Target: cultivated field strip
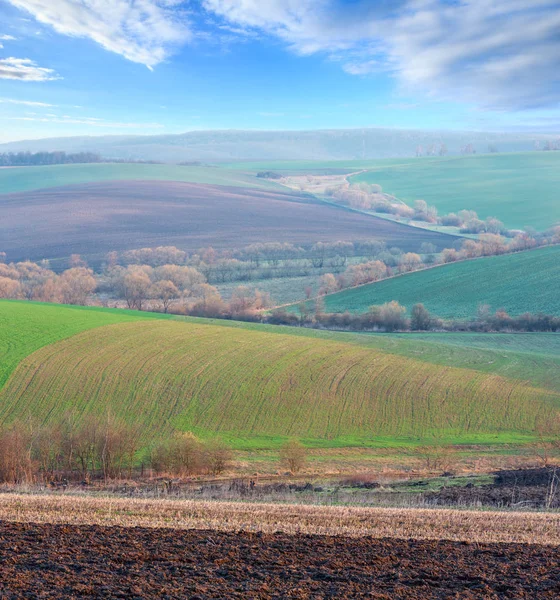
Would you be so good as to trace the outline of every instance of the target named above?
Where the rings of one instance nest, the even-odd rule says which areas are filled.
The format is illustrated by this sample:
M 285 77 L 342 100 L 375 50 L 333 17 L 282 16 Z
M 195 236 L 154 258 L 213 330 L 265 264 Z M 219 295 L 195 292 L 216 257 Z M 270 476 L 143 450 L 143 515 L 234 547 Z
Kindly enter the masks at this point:
M 141 247 L 174 246 L 193 252 L 209 245 L 217 249 L 235 249 L 257 242 L 286 242 L 308 246 L 320 241 L 338 240 L 351 241 L 375 239 L 404 250 L 417 252 L 423 242 L 433 243 L 439 249 L 451 246 L 456 237 L 425 230 L 328 205 L 307 194 L 293 193 L 286 188 L 264 188 L 212 185 L 167 181 L 113 181 L 60 187 L 10 194 L 0 194 L 0 237 L 3 249 L 12 261 L 66 258 L 75 253 L 103 261 L 106 253 L 113 250 L 122 251 Z
M 35 166 L 16 167 L 0 170 L 0 194 L 19 192 L 71 185 L 110 181 L 159 181 L 184 182 L 270 189 L 283 189 L 274 182 L 237 171 L 222 168 L 160 164 L 94 163 L 89 164 Z
M 80 496 L 0 494 L 0 520 L 13 522 L 160 528 L 195 529 L 273 533 L 334 535 L 352 537 L 370 536 L 377 538 L 424 539 L 443 539 L 475 543 L 496 542 L 560 545 L 560 513 L 510 512 L 438 509 L 376 508 L 268 504 L 156 499 L 132 499 Z
M 534 250 L 499 256 L 495 256 L 448 264 L 345 290 L 325 296 L 325 311 L 330 312 L 366 312 L 370 306 L 396 300 L 409 309 L 416 303 L 422 303 L 435 315 L 446 318 L 474 318 L 480 305 L 487 305 L 493 310 L 504 309 L 512 315 L 518 315 L 527 312 L 560 315 L 560 246 L 552 246 Z
M 33 415 L 43 421 L 55 420 L 71 409 L 83 413 L 105 413 L 108 409 L 117 416 L 140 423 L 155 434 L 177 427 L 203 433 L 233 433 L 237 436 L 252 435 L 293 436 L 332 440 L 340 436 L 411 435 L 425 436 L 437 431 L 456 435 L 495 432 L 532 432 L 537 419 L 547 418 L 559 405 L 560 395 L 494 375 L 431 364 L 338 342 L 210 325 L 153 320 L 111 325 L 90 330 L 43 348 L 24 358 L 0 393 L 0 423 Z

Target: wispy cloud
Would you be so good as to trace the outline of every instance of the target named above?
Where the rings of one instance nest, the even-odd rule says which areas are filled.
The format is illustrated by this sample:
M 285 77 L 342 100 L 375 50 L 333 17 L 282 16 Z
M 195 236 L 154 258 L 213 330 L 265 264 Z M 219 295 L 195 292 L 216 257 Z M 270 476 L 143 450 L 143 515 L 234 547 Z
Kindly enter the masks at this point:
M 56 80 L 61 78 L 54 70 L 47 68 L 39 67 L 35 62 L 30 59 L 24 59 L 9 57 L 10 58 L 0 59 L 0 79 L 11 79 L 23 81 L 32 81 L 39 82 Z
M 53 107 L 54 105 L 47 103 L 32 101 L 23 100 L 10 98 L 6 98 L 0 97 L 0 103 L 7 104 L 21 105 L 35 107 Z
M 184 0 L 7 0 L 13 5 L 28 12 L 38 21 L 51 27 L 60 34 L 77 37 L 89 38 L 107 50 L 121 55 L 130 61 L 142 64 L 152 68 L 169 56 L 174 47 L 187 41 L 192 35 L 186 15 L 178 7 Z
M 205 7 L 229 22 L 241 27 L 250 27 L 261 30 L 282 40 L 296 53 L 306 55 L 322 52 L 339 62 L 347 73 L 363 76 L 381 69 L 392 72 L 406 88 L 427 93 L 436 97 L 469 101 L 486 108 L 524 109 L 555 104 L 560 100 L 560 12 L 557 0 L 396 0 L 390 3 L 359 0 L 349 3 L 343 0 L 267 0 L 265 10 L 260 0 L 203 0 Z
M 4 34 L 0 34 L 0 40 L 3 41 L 15 41 L 16 39 L 15 37 L 10 35 Z

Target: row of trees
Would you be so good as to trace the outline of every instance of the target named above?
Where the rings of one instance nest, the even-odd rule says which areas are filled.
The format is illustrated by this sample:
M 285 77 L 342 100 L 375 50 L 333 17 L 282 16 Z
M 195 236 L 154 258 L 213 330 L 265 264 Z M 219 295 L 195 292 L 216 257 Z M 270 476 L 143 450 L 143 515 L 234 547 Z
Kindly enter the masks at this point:
M 338 241 L 334 242 L 320 242 L 304 247 L 284 242 L 255 243 L 238 249 L 228 250 L 217 250 L 212 247 L 201 248 L 192 255 L 173 246 L 162 246 L 154 248 L 145 248 L 130 250 L 121 253 L 115 252 L 108 253 L 106 263 L 108 267 L 116 266 L 147 265 L 154 267 L 170 264 L 192 266 L 202 270 L 214 266 L 221 261 L 234 259 L 243 262 L 248 262 L 257 268 L 264 263 L 276 267 L 281 261 L 306 259 L 316 261 L 324 261 L 329 258 L 340 257 L 374 256 L 386 250 L 386 243 L 375 240 L 365 240 L 360 242 Z
M 403 219 L 426 222 L 426 223 L 457 227 L 464 233 L 495 233 L 510 235 L 503 223 L 494 217 L 490 217 L 485 220 L 480 219 L 475 211 L 464 210 L 439 217 L 436 207 L 430 205 L 424 200 L 415 200 L 413 207 L 406 204 L 389 195 L 383 193 L 380 185 L 363 183 L 326 189 L 326 194 L 339 203 L 353 208 L 391 214 Z
M 132 425 L 109 416 L 104 417 L 91 415 L 78 420 L 69 415 L 53 425 L 36 426 L 31 423 L 16 422 L 0 430 L 0 481 L 9 483 L 40 482 L 46 483 L 65 480 L 71 480 L 89 483 L 97 477 L 105 480 L 127 478 L 144 474 L 145 467 L 150 467 L 154 473 L 181 476 L 199 474 L 217 475 L 230 468 L 233 455 L 231 448 L 220 439 L 202 441 L 189 433 L 173 433 L 166 439 L 155 443 L 149 441 L 150 435 L 137 425 Z
M 98 154 L 93 152 L 87 152 L 67 153 L 63 151 L 41 152 L 32 153 L 28 151 L 13 153 L 0 153 L 0 166 L 33 166 L 48 165 L 71 164 L 100 163 L 104 162 L 119 163 L 160 164 L 160 161 L 120 159 L 107 159 Z
M 502 309 L 492 313 L 487 305 L 481 306 L 476 317 L 469 320 L 444 320 L 433 315 L 420 303 L 414 305 L 408 317 L 406 308 L 395 300 L 381 305 L 371 306 L 367 312 L 359 314 L 353 314 L 349 312 L 339 313 L 325 313 L 323 300 L 320 296 L 312 303 L 301 302 L 297 312 L 289 312 L 284 309 L 279 309 L 266 318 L 266 322 L 274 324 L 352 331 L 380 331 L 384 332 L 405 331 L 459 331 L 482 332 L 510 331 L 549 332 L 560 332 L 560 317 L 540 313 L 536 314 L 528 313 L 517 316 L 512 316 Z
M 48 165 L 67 164 L 90 163 L 98 163 L 103 162 L 103 158 L 99 154 L 90 152 L 70 153 L 59 151 L 43 152 L 32 153 L 28 152 L 8 153 L 0 153 L 0 166 L 29 166 Z
M 48 263 L 38 264 L 28 261 L 8 264 L 0 263 L 0 298 L 23 299 L 47 302 L 81 305 L 85 305 L 97 286 L 97 282 L 92 270 L 83 266 L 72 267 L 59 275 L 55 273 L 47 267 Z
M 30 422 L 16 422 L 0 429 L 0 483 L 53 483 L 78 480 L 87 485 L 96 479 L 111 480 L 127 478 L 144 477 L 148 468 L 154 476 L 188 477 L 198 475 L 219 475 L 231 469 L 234 455 L 230 446 L 218 438 L 203 441 L 189 432 L 175 432 L 163 439 L 150 441 L 150 435 L 137 425 L 132 425 L 109 416 L 104 417 L 91 415 L 78 419 L 68 414 L 55 424 L 37 426 Z M 294 473 L 299 472 L 305 464 L 307 457 L 307 449 L 296 440 L 290 440 L 281 446 L 279 454 L 280 464 Z

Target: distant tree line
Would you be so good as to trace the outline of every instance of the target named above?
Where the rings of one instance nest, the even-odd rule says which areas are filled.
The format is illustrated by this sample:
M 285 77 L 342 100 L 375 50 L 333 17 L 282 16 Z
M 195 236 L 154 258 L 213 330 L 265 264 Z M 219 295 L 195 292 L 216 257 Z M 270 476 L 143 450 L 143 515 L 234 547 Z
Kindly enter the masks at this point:
M 493 314 L 487 306 L 480 307 L 477 316 L 472 319 L 463 320 L 455 319 L 442 319 L 433 315 L 420 303 L 413 306 L 409 317 L 405 307 L 394 301 L 370 307 L 366 313 L 353 314 L 349 312 L 339 313 L 324 313 L 322 297 L 311 303 L 302 302 L 298 305 L 297 311 L 277 310 L 263 320 L 268 323 L 274 324 L 347 331 L 407 332 L 412 331 L 467 332 L 560 332 L 560 317 L 539 313 L 535 314 L 527 313 L 517 316 L 511 316 L 503 309 L 499 309 Z
M 99 154 L 90 152 L 84 152 L 67 154 L 66 152 L 54 151 L 52 152 L 42 152 L 32 153 L 28 152 L 8 153 L 4 153 L 0 154 L 0 166 L 28 166 L 51 165 L 89 163 L 97 163 L 104 162 L 102 158 Z
M 160 164 L 160 161 L 146 160 L 114 159 L 108 159 L 103 157 L 99 154 L 91 152 L 67 153 L 63 151 L 53 151 L 51 152 L 38 152 L 34 153 L 28 152 L 6 153 L 0 153 L 0 167 L 32 166 L 51 165 L 77 164 L 96 163 L 124 163 L 147 164 Z

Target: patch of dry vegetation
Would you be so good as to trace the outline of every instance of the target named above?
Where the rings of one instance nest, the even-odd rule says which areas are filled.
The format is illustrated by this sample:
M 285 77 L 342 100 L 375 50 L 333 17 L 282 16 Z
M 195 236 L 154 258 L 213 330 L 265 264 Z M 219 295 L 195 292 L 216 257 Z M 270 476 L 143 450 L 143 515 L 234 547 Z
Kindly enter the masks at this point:
M 291 534 L 311 534 L 362 537 L 413 539 L 444 539 L 478 543 L 497 542 L 560 545 L 560 513 L 501 512 L 493 511 L 483 512 L 443 509 L 426 509 L 329 507 L 221 502 L 99 498 L 51 495 L 0 494 L 0 520 L 22 522 L 137 527 L 160 527 L 180 529 L 210 529 L 224 531 L 261 531 L 268 534 L 279 531 Z

